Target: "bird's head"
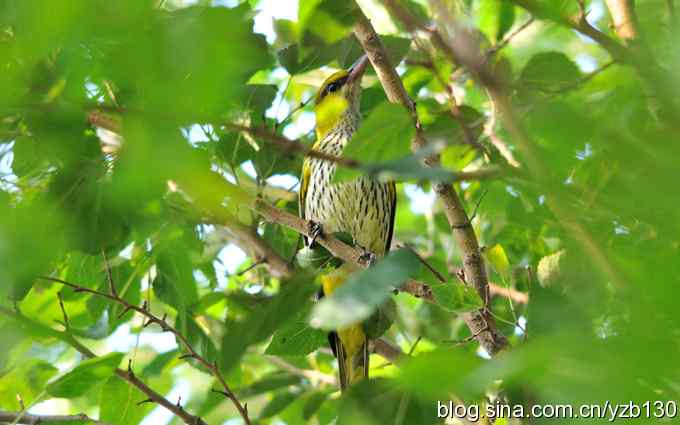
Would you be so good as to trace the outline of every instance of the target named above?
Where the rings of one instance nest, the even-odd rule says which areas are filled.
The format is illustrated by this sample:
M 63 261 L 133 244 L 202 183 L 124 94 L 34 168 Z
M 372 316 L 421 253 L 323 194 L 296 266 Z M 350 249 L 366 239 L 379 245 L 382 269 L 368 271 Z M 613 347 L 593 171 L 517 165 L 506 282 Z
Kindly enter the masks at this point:
M 319 140 L 332 129 L 340 125 L 348 125 L 355 126 L 359 119 L 360 113 L 359 109 L 361 89 L 361 80 L 369 62 L 367 56 L 363 55 L 347 70 L 337 71 L 326 79 L 319 90 L 315 98 L 316 132 Z

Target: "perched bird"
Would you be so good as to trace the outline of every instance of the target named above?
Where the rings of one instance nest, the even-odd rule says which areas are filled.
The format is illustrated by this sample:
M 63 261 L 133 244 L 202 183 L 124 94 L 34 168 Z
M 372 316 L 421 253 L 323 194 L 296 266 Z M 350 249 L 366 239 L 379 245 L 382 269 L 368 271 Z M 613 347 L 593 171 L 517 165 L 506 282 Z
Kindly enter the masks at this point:
M 348 182 L 332 183 L 336 168 L 335 162 L 306 157 L 303 163 L 299 201 L 300 216 L 314 223 L 313 232 L 344 232 L 352 236 L 355 245 L 378 258 L 385 255 L 390 247 L 394 225 L 396 202 L 396 190 L 393 182 L 380 182 L 368 176 L 363 176 Z M 363 56 L 349 69 L 336 72 L 326 79 L 315 97 L 316 131 L 317 140 L 312 149 L 339 157 L 359 125 L 361 117 L 360 110 L 361 80 L 368 64 L 367 56 Z M 369 361 L 368 352 L 368 339 L 361 323 L 329 333 L 330 345 L 338 360 L 340 383 L 343 390 L 352 384 L 368 376 Z M 348 267 L 343 266 L 321 277 L 323 295 L 329 295 L 347 279 Z M 307 244 L 313 244 L 313 238 Z

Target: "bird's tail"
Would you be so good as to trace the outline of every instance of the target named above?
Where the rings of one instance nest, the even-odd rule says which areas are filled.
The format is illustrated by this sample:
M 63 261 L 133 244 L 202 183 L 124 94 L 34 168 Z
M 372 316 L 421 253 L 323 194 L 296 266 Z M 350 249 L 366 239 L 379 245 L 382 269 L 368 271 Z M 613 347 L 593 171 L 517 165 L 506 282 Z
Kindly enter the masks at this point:
M 339 370 L 340 386 L 343 391 L 350 386 L 363 379 L 368 377 L 369 364 L 368 345 L 368 338 L 361 323 L 359 323 L 336 331 L 329 334 L 329 341 L 332 349 L 338 360 Z M 344 283 L 348 273 L 343 266 L 328 274 L 320 276 L 324 295 L 330 295 L 333 291 Z
M 363 379 L 368 378 L 369 363 L 368 346 L 368 340 L 361 325 L 358 324 L 339 331 L 335 335 L 335 344 L 339 368 L 340 387 L 343 391 L 352 385 Z

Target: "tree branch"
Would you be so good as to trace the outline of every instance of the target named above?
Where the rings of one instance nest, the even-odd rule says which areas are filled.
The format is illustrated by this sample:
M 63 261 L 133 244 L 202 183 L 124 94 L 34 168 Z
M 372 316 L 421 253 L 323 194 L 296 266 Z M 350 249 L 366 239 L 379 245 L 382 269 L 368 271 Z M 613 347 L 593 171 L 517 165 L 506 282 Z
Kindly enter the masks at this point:
M 264 261 L 267 265 L 272 276 L 282 278 L 291 277 L 294 271 L 293 268 L 286 259 L 282 257 L 270 246 L 252 229 L 238 222 L 235 221 L 225 226 L 228 232 L 232 234 L 236 240 L 236 244 L 246 251 L 248 247 L 253 250 L 258 260 Z
M 451 185 L 439 182 L 432 185 L 442 204 L 454 237 L 462 252 L 463 264 L 469 282 L 478 292 L 483 299 L 487 299 L 488 285 L 483 259 L 480 253 L 476 236 L 459 197 Z M 402 105 L 410 111 L 414 119 L 416 135 L 411 149 L 416 150 L 427 145 L 413 102 L 406 91 L 400 78 L 391 63 L 382 42 L 368 19 L 359 9 L 354 33 L 368 56 L 389 100 Z M 464 314 L 463 318 L 473 334 L 477 334 L 477 340 L 489 354 L 493 355 L 507 346 L 507 339 L 498 330 L 493 319 L 486 309 Z M 400 6 L 395 9 L 396 1 L 388 0 L 383 3 L 391 12 L 395 12 L 410 29 L 417 28 L 411 15 Z M 433 167 L 439 164 L 438 155 L 432 155 L 424 159 L 425 165 Z
M 435 28 L 426 28 L 423 23 L 418 23 L 415 17 L 409 15 L 408 19 L 414 30 L 427 30 L 434 45 L 443 52 L 452 64 L 466 67 L 471 73 L 486 89 L 497 110 L 505 128 L 515 141 L 522 152 L 529 171 L 536 180 L 550 179 L 551 174 L 541 161 L 534 149 L 535 144 L 526 132 L 516 114 L 503 85 L 489 68 L 479 49 L 469 34 L 462 30 L 457 31 L 450 42 Z M 550 193 L 546 198 L 546 203 L 561 223 L 570 233 L 575 240 L 579 241 L 594 261 L 609 277 L 615 285 L 622 286 L 623 282 L 603 251 L 597 244 L 590 233 L 580 224 L 571 211 L 555 200 L 559 198 L 558 193 Z M 389 11 L 397 16 L 408 15 L 408 12 L 392 0 L 385 1 Z M 530 6 L 536 9 L 530 11 L 538 16 L 547 14 L 532 0 L 514 0 L 517 4 Z M 466 279 L 471 279 L 467 268 L 465 268 Z M 397 12 L 392 11 L 393 6 L 401 10 Z M 626 48 L 613 41 L 621 49 L 626 50 Z M 583 16 L 582 18 L 586 25 L 590 26 Z M 455 208 L 451 208 L 451 213 L 455 213 Z M 466 226 L 465 222 L 461 221 L 461 226 Z M 479 277 L 472 275 L 472 280 Z M 473 335 L 479 329 L 475 329 Z M 474 257 L 469 260 L 474 261 Z M 488 299 L 483 295 L 483 299 Z
M 124 312 L 132 310 L 141 314 L 147 318 L 145 326 L 152 324 L 158 324 L 164 332 L 170 332 L 182 343 L 188 352 L 187 357 L 195 359 L 208 370 L 218 381 L 224 389 L 224 393 L 231 401 L 242 417 L 246 425 L 251 424 L 246 407 L 239 401 L 229 387 L 216 363 L 208 361 L 193 348 L 184 335 L 168 323 L 165 316 L 160 318 L 151 313 L 146 307 L 146 304 L 142 307 L 132 304 L 121 298 L 116 294 L 109 294 L 92 289 L 57 278 L 45 276 L 41 276 L 38 278 L 50 281 L 60 283 L 72 288 L 77 292 L 84 292 L 114 301 L 124 307 Z M 134 378 L 131 370 L 127 372 Z
M 511 0 L 520 7 L 526 10 L 536 17 L 549 19 L 565 26 L 569 27 L 590 38 L 606 50 L 616 61 L 625 62 L 630 62 L 631 57 L 627 48 L 619 43 L 615 40 L 592 26 L 587 20 L 584 11 L 575 16 L 556 15 L 544 5 L 535 0 Z
M 617 35 L 626 42 L 630 42 L 638 37 L 638 30 L 637 19 L 634 10 L 634 4 L 633 0 L 606 0 L 606 4 L 612 19 L 612 24 Z
M 506 288 L 493 283 L 489 283 L 489 291 L 491 296 L 501 296 L 510 299 L 510 300 L 519 304 L 528 304 L 529 298 L 528 294 L 517 290 L 513 288 Z
M 0 423 L 11 423 L 31 425 L 35 425 L 44 423 L 61 422 L 77 422 L 86 421 L 93 424 L 100 425 L 109 425 L 108 423 L 93 419 L 84 414 L 66 415 L 40 415 L 21 412 L 0 411 Z
M 369 343 L 369 348 L 372 353 L 375 353 L 386 359 L 392 363 L 397 365 L 409 357 L 409 354 L 405 353 L 400 349 L 396 346 L 382 338 L 375 340 L 371 340 Z
M 130 371 L 125 371 L 117 368 L 114 373 L 121 378 L 135 386 L 139 389 L 153 402 L 165 408 L 183 421 L 186 425 L 208 425 L 199 417 L 191 414 L 176 404 L 171 402 L 161 395 L 150 388 Z M 88 358 L 96 358 L 97 355 L 81 343 L 67 331 L 58 331 L 28 318 L 15 311 L 0 306 L 0 313 L 13 318 L 20 323 L 33 327 L 39 326 L 44 333 L 69 345 Z

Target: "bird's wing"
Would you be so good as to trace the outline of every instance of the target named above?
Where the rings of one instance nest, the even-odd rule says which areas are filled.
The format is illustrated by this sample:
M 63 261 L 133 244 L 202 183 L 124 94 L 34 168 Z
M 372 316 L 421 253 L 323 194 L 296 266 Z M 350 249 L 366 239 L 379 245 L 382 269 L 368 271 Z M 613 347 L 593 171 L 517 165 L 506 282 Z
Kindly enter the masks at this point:
M 303 163 L 300 181 L 300 187 L 298 196 L 299 204 L 299 216 L 305 220 L 305 205 L 307 192 L 311 175 L 311 168 L 307 158 L 305 158 Z
M 387 255 L 390 249 L 393 236 L 394 224 L 395 224 L 396 204 L 397 197 L 396 194 L 396 186 L 393 181 L 388 183 L 388 193 L 390 197 L 390 218 L 389 229 L 387 237 L 385 251 L 385 255 Z

